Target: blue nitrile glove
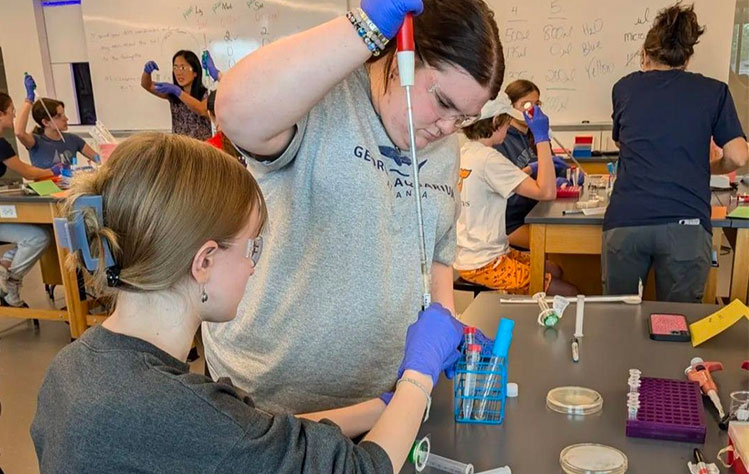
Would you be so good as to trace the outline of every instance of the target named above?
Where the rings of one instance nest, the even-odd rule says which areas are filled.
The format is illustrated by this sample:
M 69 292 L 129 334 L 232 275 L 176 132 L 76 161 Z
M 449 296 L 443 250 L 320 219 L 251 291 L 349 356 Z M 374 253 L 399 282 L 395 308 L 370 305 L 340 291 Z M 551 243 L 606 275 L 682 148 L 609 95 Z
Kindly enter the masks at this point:
M 219 79 L 219 75 L 220 71 L 216 67 L 212 58 L 209 51 L 204 51 L 202 58 L 202 66 L 208 73 L 213 80 L 216 81 Z
M 155 70 L 159 70 L 159 68 L 156 62 L 152 60 L 145 63 L 144 67 L 144 71 L 146 74 L 150 74 Z
M 463 337 L 463 325 L 438 303 L 433 303 L 425 310 L 420 312 L 417 321 L 410 325 L 407 332 L 404 357 L 398 372 L 399 379 L 405 370 L 414 370 L 431 377 L 435 386 L 441 372 L 446 370 L 446 375 L 454 372 L 454 367 L 460 356 L 458 349 Z
M 491 353 L 494 345 L 494 340 L 486 336 L 478 327 L 474 336 L 474 343 L 481 345 L 482 349 L 482 353 Z
M 571 186 L 571 182 L 566 179 L 567 178 L 561 177 L 557 177 L 556 180 L 556 187 L 559 188 L 565 187 L 567 186 Z
M 530 167 L 531 172 L 530 176 L 534 179 L 538 178 L 537 177 L 538 169 L 538 161 L 533 161 L 528 164 L 529 169 Z
M 26 92 L 26 98 L 29 102 L 33 102 L 35 98 L 35 94 L 36 84 L 32 76 L 27 73 L 24 77 L 24 85 Z
M 546 142 L 550 141 L 549 131 L 550 129 L 548 116 L 546 116 L 538 105 L 535 105 L 533 109 L 533 117 L 529 116 L 526 111 L 522 111 L 526 122 L 534 136 L 534 141 L 537 143 Z
M 58 176 L 61 174 L 63 166 L 61 163 L 56 163 L 58 164 L 53 165 L 50 169 L 54 176 Z
M 494 345 L 494 340 L 486 336 L 480 329 L 476 328 L 476 331 L 474 335 L 474 343 L 479 344 L 482 348 L 482 353 L 486 356 L 490 356 Z M 456 366 L 452 365 L 451 367 L 445 369 L 445 374 L 448 379 L 452 379 L 455 374 Z M 462 352 L 465 340 L 463 339 L 460 346 L 458 350 Z M 464 329 L 465 325 L 459 322 Z
M 173 95 L 178 98 L 183 91 L 180 87 L 172 83 L 164 82 L 159 82 L 154 84 L 154 87 L 157 93 L 164 94 L 169 95 L 169 94 Z
M 389 404 L 393 397 L 394 396 L 394 392 L 386 392 L 382 394 L 378 397 L 378 398 L 384 402 L 386 406 L 389 405 Z
M 558 155 L 554 155 L 552 158 L 554 165 L 556 175 L 559 176 L 566 173 L 566 169 L 570 167 L 564 159 Z
M 362 0 L 361 4 L 361 8 L 385 37 L 392 39 L 397 33 L 404 20 L 406 13 L 412 13 L 418 16 L 423 10 L 423 4 L 422 0 Z

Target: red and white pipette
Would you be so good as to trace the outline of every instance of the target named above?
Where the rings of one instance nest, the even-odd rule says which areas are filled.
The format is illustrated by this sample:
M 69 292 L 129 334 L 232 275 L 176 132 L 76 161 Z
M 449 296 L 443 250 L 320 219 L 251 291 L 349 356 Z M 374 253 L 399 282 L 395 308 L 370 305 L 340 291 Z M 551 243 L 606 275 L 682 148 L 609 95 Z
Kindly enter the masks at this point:
M 690 381 L 699 383 L 701 389 L 704 395 L 708 396 L 716 408 L 720 419 L 725 418 L 725 414 L 719 397 L 717 391 L 717 387 L 710 372 L 722 370 L 724 366 L 719 362 L 705 362 L 702 358 L 696 357 L 690 361 L 690 366 L 685 369 L 685 374 Z
M 413 194 L 415 198 L 416 211 L 418 221 L 423 297 L 422 309 L 426 309 L 431 303 L 430 288 L 431 284 L 427 264 L 425 236 L 419 178 L 419 165 L 417 160 L 411 94 L 411 88 L 414 84 L 415 68 L 415 47 L 413 29 L 413 14 L 407 14 L 397 36 L 397 61 L 401 86 L 405 88 L 410 143 L 409 144 L 413 177 Z

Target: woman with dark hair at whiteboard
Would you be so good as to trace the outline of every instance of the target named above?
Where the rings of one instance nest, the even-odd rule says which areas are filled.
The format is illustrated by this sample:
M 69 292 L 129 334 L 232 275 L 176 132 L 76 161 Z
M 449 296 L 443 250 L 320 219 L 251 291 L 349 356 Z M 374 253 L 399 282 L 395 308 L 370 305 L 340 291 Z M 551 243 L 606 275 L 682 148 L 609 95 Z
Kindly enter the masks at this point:
M 188 50 L 179 50 L 173 57 L 172 66 L 173 83 L 152 81 L 151 74 L 159 68 L 155 61 L 148 61 L 145 65 L 141 80 L 141 86 L 153 94 L 170 102 L 172 121 L 172 132 L 177 134 L 186 135 L 202 141 L 206 140 L 212 136 L 211 122 L 208 113 L 207 106 L 208 90 L 202 83 L 203 68 L 196 54 Z M 214 67 L 210 55 L 206 55 L 212 67 L 207 68 L 209 73 L 215 80 L 219 80 L 220 72 Z
M 711 214 L 710 173 L 723 174 L 744 166 L 748 157 L 746 140 L 726 83 L 685 71 L 703 29 L 699 24 L 693 7 L 678 4 L 660 11 L 646 37 L 642 53 L 642 69 L 619 80 L 613 87 L 613 138 L 620 149 L 618 176 L 604 220 L 602 263 L 604 290 L 610 294 L 629 294 L 637 292 L 638 280 L 646 281 L 650 266 L 654 267 L 657 299 L 666 301 L 701 302 L 711 261 Z M 710 161 L 711 136 L 724 151 L 723 158 Z

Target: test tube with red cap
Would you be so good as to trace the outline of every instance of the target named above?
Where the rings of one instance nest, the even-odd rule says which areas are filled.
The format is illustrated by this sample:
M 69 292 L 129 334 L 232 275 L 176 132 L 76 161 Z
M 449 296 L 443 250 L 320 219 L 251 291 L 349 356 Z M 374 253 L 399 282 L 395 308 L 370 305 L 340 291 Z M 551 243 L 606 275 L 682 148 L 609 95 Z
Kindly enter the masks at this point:
M 464 336 L 464 347 L 467 349 L 470 345 L 475 344 L 476 327 L 467 326 L 463 328 Z
M 473 406 L 473 397 L 475 393 L 476 377 L 482 349 L 480 345 L 476 344 L 467 345 L 466 356 L 466 374 L 463 389 L 463 394 L 462 413 L 464 419 L 470 419 L 472 414 Z

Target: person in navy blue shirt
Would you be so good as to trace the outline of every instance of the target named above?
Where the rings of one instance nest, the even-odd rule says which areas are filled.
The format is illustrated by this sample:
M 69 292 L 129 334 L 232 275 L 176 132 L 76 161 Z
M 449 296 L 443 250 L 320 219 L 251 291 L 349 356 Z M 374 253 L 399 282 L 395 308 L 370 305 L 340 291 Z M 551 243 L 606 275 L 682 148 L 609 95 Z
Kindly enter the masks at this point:
M 684 70 L 704 29 L 699 25 L 693 7 L 678 4 L 660 11 L 644 42 L 641 65 L 642 69 L 619 80 L 613 88 L 613 137 L 620 149 L 618 174 L 604 221 L 602 260 L 604 291 L 610 294 L 630 294 L 637 291 L 638 280 L 646 281 L 650 267 L 654 267 L 657 299 L 666 301 L 701 302 L 711 261 L 711 209 L 710 174 L 723 174 L 742 167 L 747 161 L 747 143 L 726 83 Z M 724 151 L 722 159 L 710 161 L 711 137 Z

